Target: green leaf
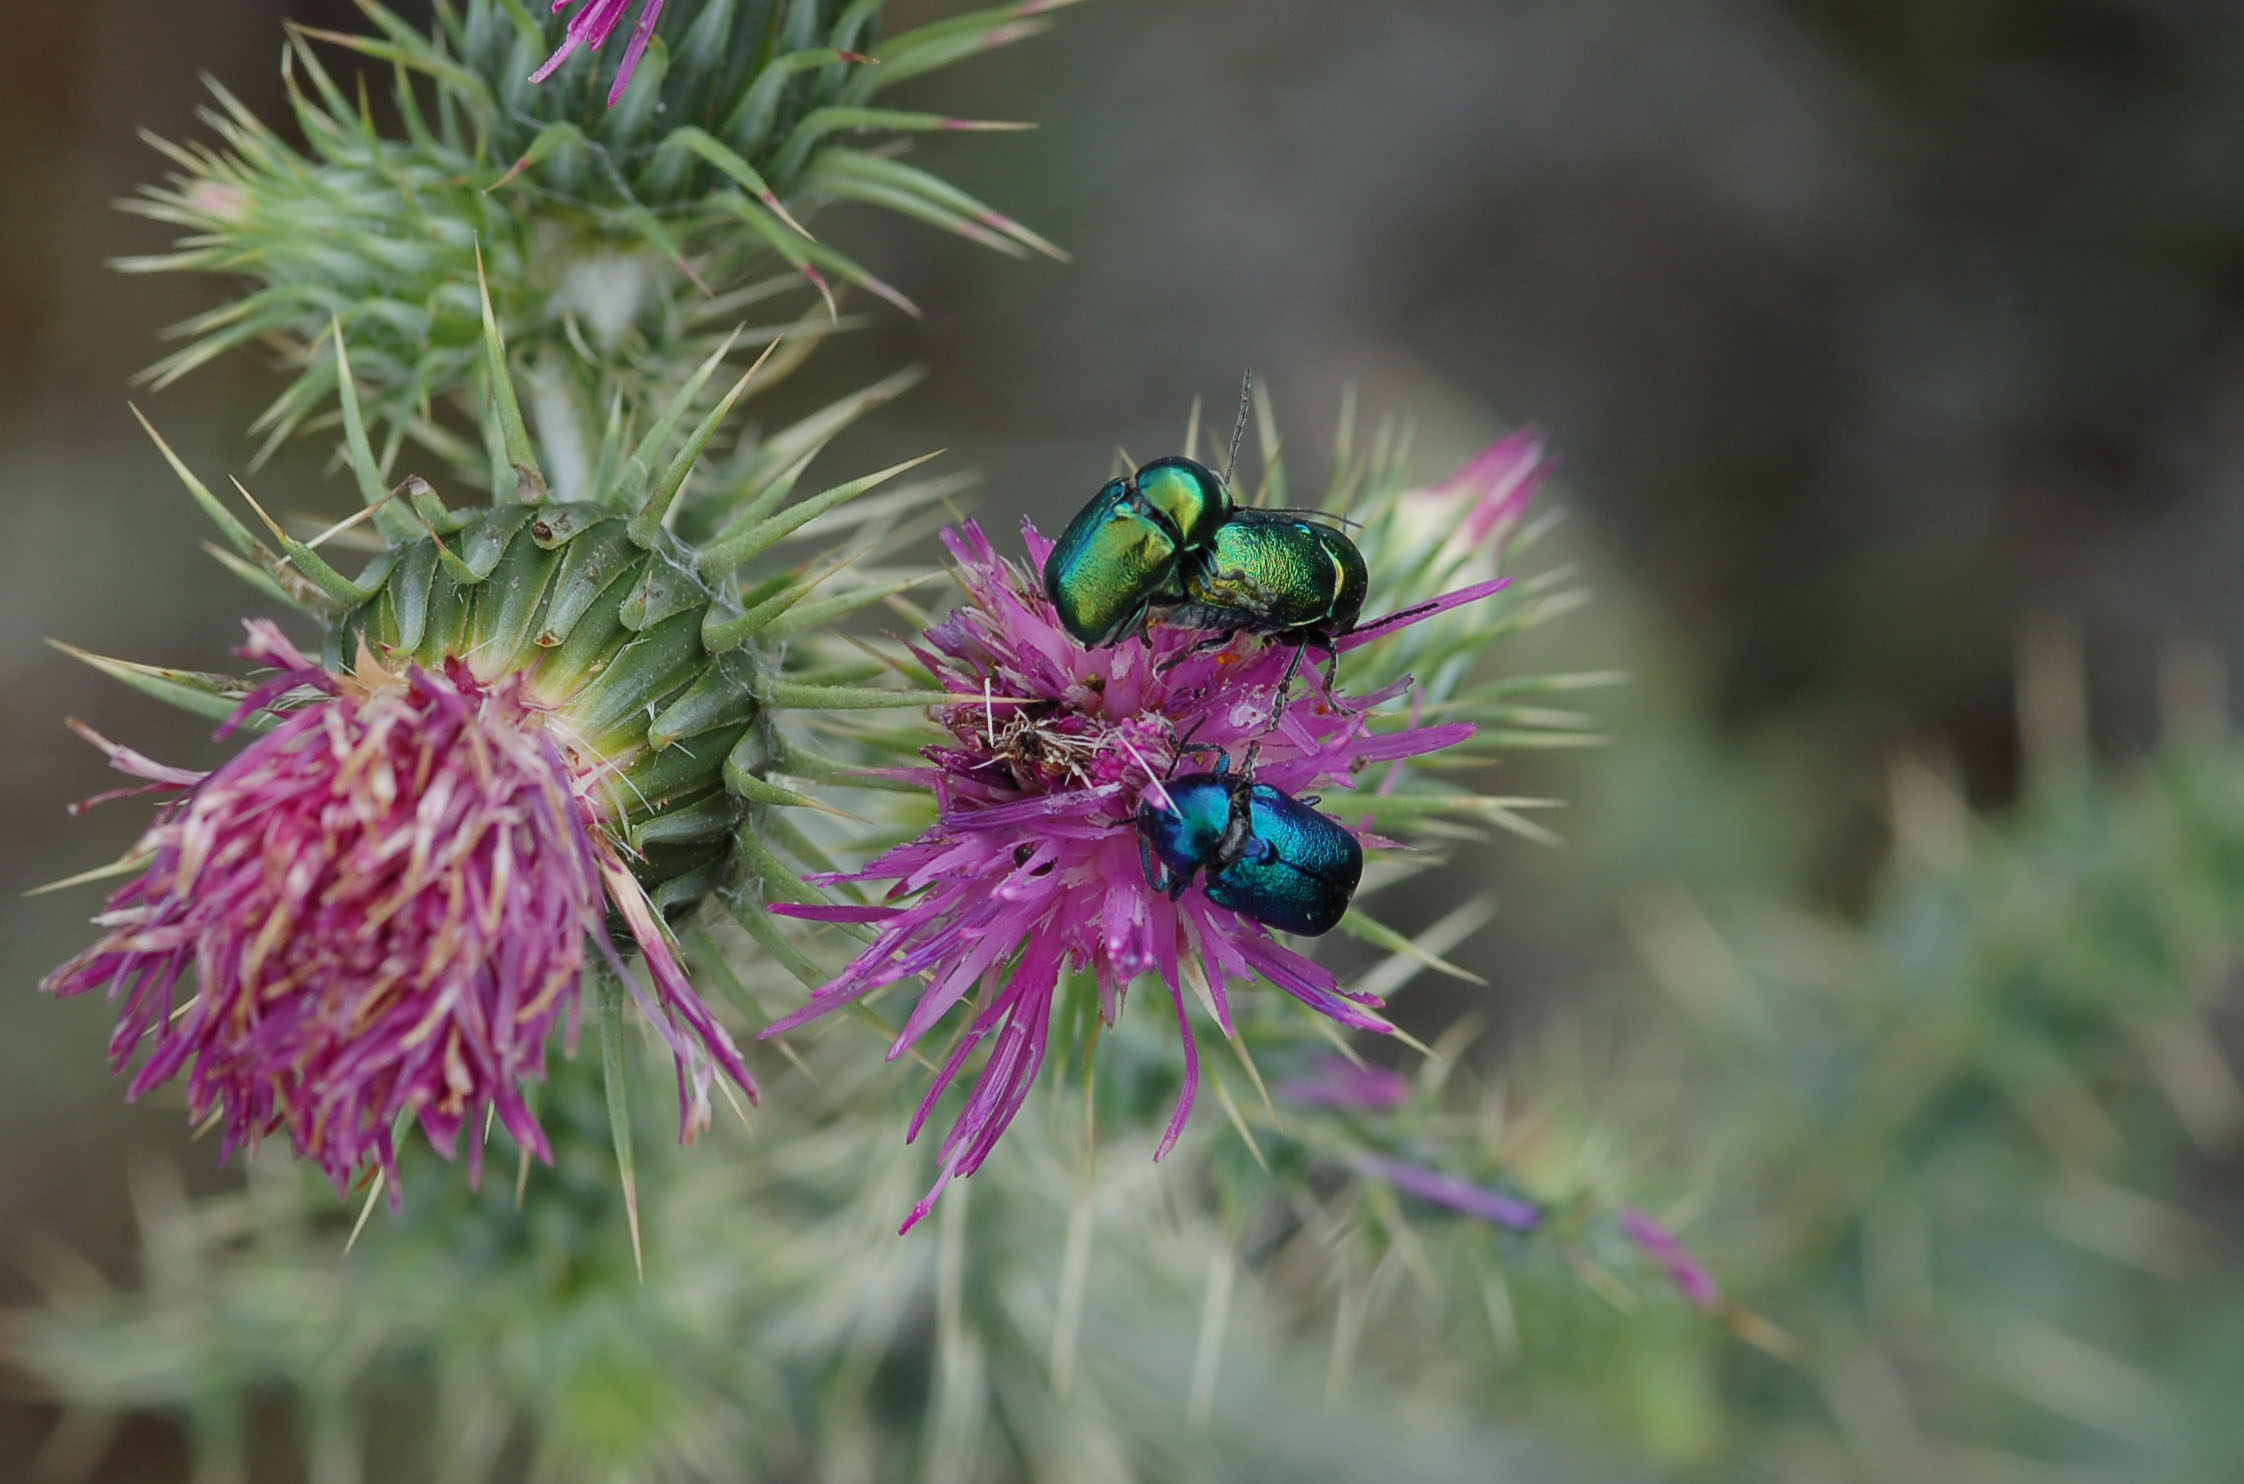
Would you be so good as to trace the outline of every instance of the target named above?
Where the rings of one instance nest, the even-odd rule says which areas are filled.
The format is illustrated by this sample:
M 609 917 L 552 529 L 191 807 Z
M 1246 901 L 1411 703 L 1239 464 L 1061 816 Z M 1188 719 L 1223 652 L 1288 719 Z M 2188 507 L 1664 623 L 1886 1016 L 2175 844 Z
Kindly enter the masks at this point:
M 695 428 L 659 478 L 650 484 L 630 526 L 634 541 L 651 546 L 674 500 L 711 439 L 757 375 L 782 344 L 784 336 L 773 340 Z M 706 381 L 706 374 L 699 372 L 674 404 L 681 411 Z M 741 332 L 733 332 L 704 367 L 710 371 L 729 352 Z M 658 447 L 652 434 L 641 446 L 651 455 Z M 660 430 L 665 441 L 676 420 Z
M 393 502 L 371 448 L 350 363 L 341 319 L 330 315 L 330 331 L 334 344 L 334 367 L 339 405 L 345 434 L 347 459 L 364 505 L 374 511 L 373 521 L 386 539 L 393 544 L 413 539 L 419 532 L 411 512 Z
M 772 680 L 765 688 L 764 699 L 771 705 L 799 709 L 852 709 L 919 708 L 958 703 L 962 697 L 945 690 L 892 690 L 868 687 L 822 685 L 784 680 Z
M 759 553 L 817 517 L 940 455 L 944 450 L 938 449 L 844 484 L 827 489 L 743 530 L 737 522 L 703 548 L 699 558 L 702 575 L 713 581 L 732 572 Z
M 274 554 L 255 538 L 244 524 L 221 504 L 212 492 L 195 476 L 137 407 L 128 405 L 133 414 L 197 504 L 241 554 L 254 560 L 271 561 Z
M 806 239 L 812 236 L 792 215 L 760 174 L 740 155 L 721 141 L 700 128 L 691 125 L 671 131 L 661 148 L 685 150 L 701 158 L 753 195 L 787 226 Z
M 782 180 L 791 179 L 805 166 L 813 149 L 828 135 L 847 130 L 879 130 L 901 132 L 1008 132 L 1034 128 L 1032 123 L 972 120 L 937 114 L 864 107 L 832 106 L 813 110 L 795 125 L 771 172 Z
M 624 1194 L 635 1264 L 643 1281 L 644 1265 L 640 1231 L 633 1141 L 628 1104 L 624 1045 L 623 1006 L 624 989 L 613 966 L 600 965 L 594 974 L 607 1110 L 613 1143 Z
M 143 693 L 190 712 L 223 722 L 233 717 L 252 688 L 235 676 L 160 667 L 98 655 L 50 638 L 52 647 Z M 243 725 L 261 730 L 274 724 L 270 715 L 259 713 L 245 719 Z
M 492 405 L 502 432 L 505 449 L 518 481 L 516 497 L 523 504 L 536 504 L 545 499 L 549 485 L 539 466 L 513 386 L 504 342 L 498 327 L 491 300 L 480 240 L 475 246 L 485 368 Z M 495 499 L 501 493 L 494 488 Z

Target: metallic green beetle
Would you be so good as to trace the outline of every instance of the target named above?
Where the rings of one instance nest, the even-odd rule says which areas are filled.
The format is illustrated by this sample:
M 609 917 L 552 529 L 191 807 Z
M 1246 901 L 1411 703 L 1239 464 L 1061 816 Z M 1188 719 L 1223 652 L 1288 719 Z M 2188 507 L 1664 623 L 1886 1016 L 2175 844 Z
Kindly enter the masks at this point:
M 1139 631 L 1152 604 L 1185 599 L 1179 571 L 1191 555 L 1215 543 L 1234 510 L 1225 482 L 1205 466 L 1183 456 L 1158 459 L 1104 486 L 1065 528 L 1046 560 L 1044 587 L 1067 631 L 1088 648 L 1115 643 Z
M 1179 626 L 1233 632 L 1245 630 L 1330 649 L 1335 639 L 1351 630 L 1359 619 L 1369 586 L 1366 562 L 1352 540 L 1336 526 L 1309 515 L 1249 508 L 1235 511 L 1204 549 L 1189 553 L 1180 568 L 1182 599 L 1165 606 L 1161 619 Z

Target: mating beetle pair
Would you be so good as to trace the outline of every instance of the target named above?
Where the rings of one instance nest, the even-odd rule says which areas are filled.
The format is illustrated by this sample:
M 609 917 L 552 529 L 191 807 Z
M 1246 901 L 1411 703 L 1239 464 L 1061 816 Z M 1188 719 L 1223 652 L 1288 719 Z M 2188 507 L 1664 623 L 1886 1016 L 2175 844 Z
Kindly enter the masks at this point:
M 1063 530 L 1045 563 L 1044 585 L 1067 632 L 1090 648 L 1116 643 L 1138 632 L 1158 608 L 1164 619 L 1181 627 L 1261 633 L 1327 648 L 1355 625 L 1365 600 L 1369 576 L 1362 556 L 1344 531 L 1304 513 L 1235 507 L 1225 483 L 1213 471 L 1189 458 L 1170 456 L 1106 484 Z
M 1224 478 L 1191 458 L 1175 456 L 1153 461 L 1103 486 L 1063 531 L 1044 564 L 1044 586 L 1066 631 L 1088 648 L 1118 643 L 1138 633 L 1155 613 L 1178 627 L 1263 634 L 1296 644 L 1295 664 L 1312 643 L 1336 657 L 1335 640 L 1355 627 L 1369 589 L 1366 562 L 1346 533 L 1312 513 L 1236 507 Z M 1149 885 L 1176 901 L 1200 872 L 1210 901 L 1281 931 L 1313 936 L 1331 930 L 1346 913 L 1362 872 L 1362 848 L 1352 833 L 1305 802 L 1245 775 L 1231 773 L 1229 756 L 1219 753 L 1214 770 L 1147 783 L 1134 816 L 1142 867 Z M 1243 390 L 1240 422 L 1231 440 L 1234 459 L 1248 409 Z
M 1198 872 L 1205 871 L 1204 891 L 1210 900 L 1278 930 L 1309 936 L 1326 933 L 1343 918 L 1362 874 L 1362 846 L 1348 830 L 1294 796 L 1229 770 L 1229 757 L 1219 754 L 1214 770 L 1150 783 L 1140 795 L 1136 819 L 1142 868 L 1150 885 L 1176 901 Z

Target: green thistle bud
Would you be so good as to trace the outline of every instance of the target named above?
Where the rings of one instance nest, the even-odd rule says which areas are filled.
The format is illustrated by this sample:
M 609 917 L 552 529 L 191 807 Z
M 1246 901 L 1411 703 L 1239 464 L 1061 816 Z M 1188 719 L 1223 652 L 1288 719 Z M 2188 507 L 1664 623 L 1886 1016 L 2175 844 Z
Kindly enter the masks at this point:
M 642 409 L 715 348 L 748 307 L 810 288 L 820 299 L 739 336 L 741 352 L 792 336 L 791 360 L 837 323 L 836 288 L 854 284 L 915 312 L 909 300 L 806 229 L 819 205 L 851 199 L 904 213 L 1002 251 L 1059 253 L 1036 234 L 904 160 L 857 147 L 866 138 L 1017 127 L 876 107 L 878 89 L 1036 32 L 1046 0 L 975 12 L 876 42 L 880 4 L 807 0 L 713 0 L 651 41 L 615 108 L 606 106 L 615 59 L 579 49 L 540 84 L 529 79 L 565 34 L 517 0 L 443 2 L 426 34 L 370 0 L 361 0 L 375 35 L 291 32 L 283 83 L 308 149 L 294 148 L 220 87 L 206 117 L 216 144 L 159 144 L 178 169 L 129 208 L 184 230 L 176 251 L 124 260 L 128 271 L 210 271 L 249 279 L 247 295 L 173 329 L 187 343 L 146 373 L 161 386 L 243 343 L 278 345 L 295 377 L 258 423 L 266 452 L 326 407 L 336 385 L 322 336 L 333 319 L 349 334 L 383 472 L 412 438 L 473 476 L 477 462 L 460 426 L 479 404 L 480 323 L 473 285 L 479 252 L 489 265 L 496 315 L 521 370 L 595 422 L 617 401 Z M 317 40 L 387 66 L 403 137 L 388 138 L 319 60 Z

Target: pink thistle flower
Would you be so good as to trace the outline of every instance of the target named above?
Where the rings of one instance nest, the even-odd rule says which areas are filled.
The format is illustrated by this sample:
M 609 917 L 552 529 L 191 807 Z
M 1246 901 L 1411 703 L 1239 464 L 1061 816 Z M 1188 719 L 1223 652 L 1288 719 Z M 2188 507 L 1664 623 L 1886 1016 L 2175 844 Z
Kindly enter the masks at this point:
M 975 1049 L 990 1041 L 987 1058 L 940 1150 L 941 1175 L 902 1225 L 920 1221 L 952 1179 L 978 1169 L 1024 1102 L 1045 1056 L 1054 996 L 1065 972 L 1093 974 L 1105 1023 L 1116 1021 L 1128 984 L 1150 971 L 1166 990 L 1181 1033 L 1185 1061 L 1182 1094 L 1154 1157 L 1172 1149 L 1194 1104 L 1199 1069 L 1186 992 L 1230 1035 L 1229 983 L 1262 979 L 1349 1028 L 1386 1032 L 1376 998 L 1344 992 L 1330 972 L 1280 942 L 1264 927 L 1190 889 L 1174 902 L 1146 882 L 1133 823 L 1140 793 L 1173 768 L 1205 769 L 1218 749 L 1243 766 L 1251 746 L 1256 779 L 1293 795 L 1350 787 L 1360 770 L 1453 746 L 1473 734 L 1469 723 L 1371 730 L 1373 708 L 1405 691 L 1407 680 L 1358 698 L 1316 693 L 1281 705 L 1294 647 L 1243 634 L 1214 649 L 1200 632 L 1160 627 L 1111 647 L 1085 650 L 1064 631 L 1038 579 L 1051 543 L 1026 525 L 1027 568 L 1000 559 L 977 523 L 944 534 L 967 599 L 914 650 L 958 703 L 936 710 L 955 742 L 927 750 L 931 768 L 898 772 L 935 792 L 940 818 L 930 830 L 853 873 L 814 878 L 821 884 L 891 882 L 883 906 L 778 905 L 772 910 L 807 920 L 878 923 L 874 943 L 805 1005 L 763 1032 L 777 1035 L 909 977 L 927 981 L 888 1054 L 900 1056 L 980 987 L 972 1017 L 923 1098 L 906 1138 L 915 1138 Z M 1500 589 L 1490 581 L 1357 630 L 1339 641 L 1345 650 Z
M 1445 556 L 1458 561 L 1473 559 L 1490 562 L 1519 524 L 1552 468 L 1543 437 L 1532 429 L 1520 429 L 1495 442 L 1471 458 L 1443 483 L 1404 495 L 1405 507 L 1442 534 Z
M 568 21 L 565 39 L 549 59 L 532 74 L 531 83 L 542 83 L 581 47 L 597 52 L 615 30 L 634 0 L 552 0 L 551 11 L 557 14 L 576 5 L 583 5 Z M 639 0 L 639 14 L 607 100 L 611 109 L 621 100 L 651 39 L 666 0 Z
M 565 731 L 512 674 L 486 684 L 459 661 L 392 674 L 363 653 L 355 672 L 335 675 L 306 660 L 271 623 L 255 622 L 242 657 L 278 667 L 219 735 L 262 715 L 278 723 L 209 775 L 164 767 L 121 747 L 100 742 L 119 771 L 184 794 L 166 806 L 137 848 L 145 872 L 108 901 L 101 940 L 44 981 L 58 996 L 103 991 L 122 1008 L 109 1055 L 121 1073 L 146 1043 L 152 1048 L 127 1090 L 133 1099 L 184 1070 L 190 1117 L 224 1124 L 222 1159 L 284 1126 L 298 1157 L 317 1162 L 341 1192 L 371 1163 L 398 1185 L 393 1128 L 409 1116 L 448 1158 L 467 1128 L 471 1169 L 479 1175 L 483 1117 L 493 1112 L 518 1144 L 550 1162 L 550 1149 L 523 1091 L 543 1078 L 546 1047 L 557 1021 L 575 1046 L 588 941 L 605 956 L 677 1057 L 683 1139 L 707 1126 L 713 1065 L 756 1096 L 736 1049 L 688 983 L 647 898 L 601 827 L 600 767 L 573 754 Z M 636 941 L 656 987 L 652 995 L 625 969 L 608 930 L 612 910 Z M 179 984 L 192 975 L 198 991 L 180 1004 Z

